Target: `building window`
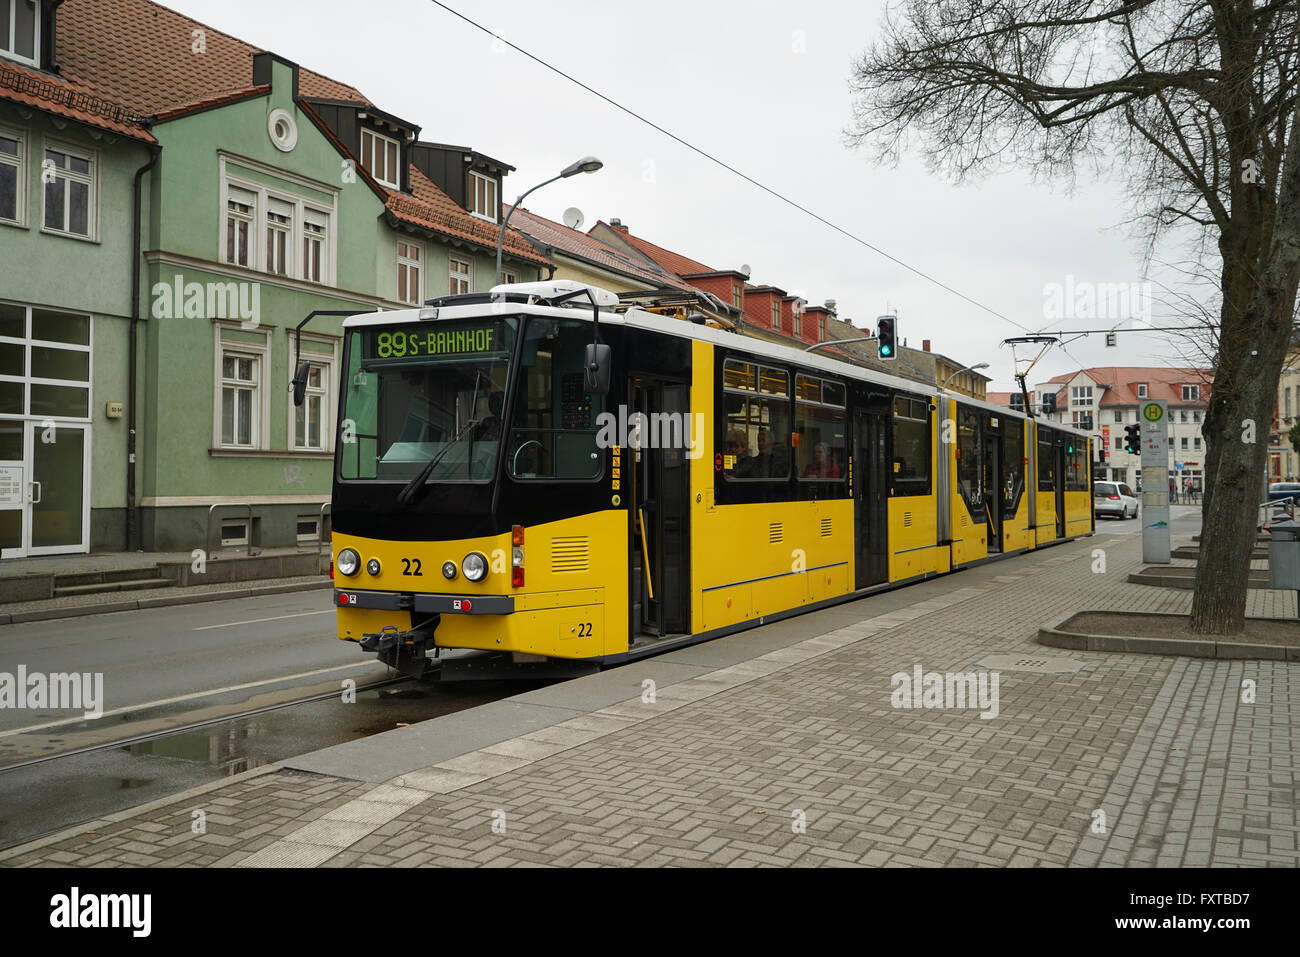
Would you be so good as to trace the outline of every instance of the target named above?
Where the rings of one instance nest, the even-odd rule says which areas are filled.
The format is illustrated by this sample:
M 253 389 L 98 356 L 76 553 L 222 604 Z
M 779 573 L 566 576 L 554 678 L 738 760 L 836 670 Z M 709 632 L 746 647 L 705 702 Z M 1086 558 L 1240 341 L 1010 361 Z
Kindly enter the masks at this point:
M 773 301 L 771 308 L 772 317 L 771 321 L 773 330 L 774 329 L 780 330 L 780 303 Z
M 1113 421 L 1116 423 L 1122 423 L 1124 419 L 1123 411 L 1118 409 L 1113 411 Z
M 18 225 L 24 225 L 24 199 L 26 194 L 25 149 L 24 138 L 20 133 L 0 128 L 0 221 Z
M 738 310 L 742 309 L 743 305 L 743 293 L 741 285 L 733 285 L 733 306 Z
M 1168 443 L 1168 447 L 1171 451 L 1174 447 L 1174 437 L 1170 436 L 1167 438 Z
M 44 208 L 43 229 L 93 239 L 95 220 L 95 170 L 94 154 L 69 148 L 46 148 L 42 179 L 48 179 L 44 187 Z
M 39 6 L 37 0 L 0 0 L 0 53 L 34 66 L 38 66 L 37 55 L 40 45 L 40 25 Z
M 1180 410 L 1180 418 L 1179 420 L 1181 424 L 1185 424 L 1189 422 L 1188 410 Z
M 301 543 L 310 542 L 318 542 L 320 538 L 320 515 L 298 515 L 296 522 L 296 540 Z
M 1184 436 L 1180 440 L 1180 449 L 1184 451 L 1188 450 L 1188 438 Z
M 314 282 L 322 282 L 328 225 L 328 216 L 318 210 L 311 208 L 304 208 L 302 278 Z
M 821 342 L 826 340 L 826 319 L 824 316 L 818 318 L 818 341 Z
M 485 219 L 491 222 L 497 222 L 499 209 L 499 204 L 497 198 L 497 181 L 483 174 L 474 171 L 470 171 L 471 214 L 479 218 Z
M 1199 401 L 1199 386 L 1193 385 L 1182 385 L 1182 397 L 1183 401 Z
M 250 243 L 256 211 L 256 194 L 231 186 L 228 190 L 226 221 L 226 262 L 247 267 L 251 264 L 251 247 Z
M 1291 416 L 1291 387 L 1286 387 L 1284 391 L 1285 402 L 1284 413 L 1287 417 Z M 0 215 L 3 215 L 3 208 L 0 204 Z
M 289 259 L 290 239 L 293 226 L 293 207 L 282 199 L 271 197 L 268 204 L 266 228 L 266 271 L 271 274 L 290 275 L 290 263 Z
M 1117 435 L 1114 440 L 1114 446 L 1117 451 L 1123 450 L 1123 437 Z
M 325 365 L 313 362 L 309 366 L 306 391 L 302 405 L 294 406 L 295 414 L 293 449 L 298 450 L 322 450 L 326 449 L 324 419 L 327 408 L 328 384 L 328 372 Z
M 451 257 L 449 261 L 449 294 L 454 295 L 467 293 L 471 292 L 472 278 L 472 266 L 470 262 L 461 260 Z
M 1071 387 L 1071 406 L 1091 406 L 1093 397 L 1093 390 L 1091 386 Z
M 1196 436 L 1193 440 L 1193 446 L 1195 450 L 1199 451 L 1202 447 L 1202 440 L 1200 436 Z
M 397 300 L 418 305 L 422 300 L 421 286 L 422 264 L 422 247 L 417 244 L 399 241 L 397 245 Z
M 400 189 L 399 151 L 399 142 L 364 127 L 361 131 L 361 164 L 379 183 L 393 189 Z
M 1198 410 L 1193 410 L 1192 417 L 1193 423 L 1201 423 L 1201 412 Z
M 1141 383 L 1137 385 L 1137 394 L 1139 398 L 1148 398 L 1148 391 L 1147 384 Z
M 502 270 L 501 279 L 502 284 L 514 284 L 518 282 L 517 273 Z
M 1093 417 L 1090 411 L 1074 411 L 1072 414 L 1072 423 L 1073 427 L 1080 430 L 1087 431 L 1092 429 Z
M 260 356 L 223 349 L 222 356 L 221 397 L 221 422 L 220 443 L 222 447 L 253 448 L 256 443 Z
M 277 191 L 249 181 L 237 181 L 226 177 L 223 164 L 222 191 L 225 205 L 222 258 L 226 263 L 264 271 L 269 274 L 330 285 L 334 282 L 332 220 L 333 209 L 316 205 L 292 193 Z M 301 252 L 295 261 L 294 250 Z

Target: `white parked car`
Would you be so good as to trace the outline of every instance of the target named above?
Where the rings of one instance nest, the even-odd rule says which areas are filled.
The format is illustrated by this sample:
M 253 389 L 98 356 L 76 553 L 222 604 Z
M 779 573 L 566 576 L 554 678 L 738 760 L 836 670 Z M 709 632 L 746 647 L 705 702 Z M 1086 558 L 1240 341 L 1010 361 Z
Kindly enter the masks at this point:
M 1097 517 L 1109 515 L 1125 519 L 1137 517 L 1139 510 L 1139 502 L 1131 488 L 1124 483 L 1110 482 L 1094 482 L 1094 511 Z

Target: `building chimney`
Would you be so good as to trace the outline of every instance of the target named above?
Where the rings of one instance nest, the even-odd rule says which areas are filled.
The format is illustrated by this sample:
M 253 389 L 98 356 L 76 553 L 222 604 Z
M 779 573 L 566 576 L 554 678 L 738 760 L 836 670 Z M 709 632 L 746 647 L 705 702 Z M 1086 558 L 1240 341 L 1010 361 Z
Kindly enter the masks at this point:
M 624 226 L 620 218 L 611 218 L 610 223 L 611 227 L 625 232 L 628 231 L 626 226 Z
M 924 339 L 922 343 L 922 351 L 927 352 L 927 353 L 931 351 L 931 341 L 928 339 Z

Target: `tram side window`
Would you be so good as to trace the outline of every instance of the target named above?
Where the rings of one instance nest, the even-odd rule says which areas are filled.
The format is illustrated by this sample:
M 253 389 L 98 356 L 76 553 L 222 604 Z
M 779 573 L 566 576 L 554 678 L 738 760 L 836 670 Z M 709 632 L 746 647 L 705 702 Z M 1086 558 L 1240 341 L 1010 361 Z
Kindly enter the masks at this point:
M 1088 462 L 1086 454 L 1086 446 L 1076 439 L 1067 439 L 1067 449 L 1065 459 L 1065 490 L 1070 491 L 1087 491 L 1089 485 Z
M 899 394 L 894 400 L 893 417 L 892 490 L 894 495 L 923 495 L 929 493 L 929 467 L 931 450 L 929 412 L 928 402 Z
M 336 437 L 336 445 L 340 451 L 340 473 L 344 479 L 372 479 L 377 477 L 379 456 L 378 393 L 379 380 L 377 375 L 368 375 L 362 372 L 363 359 L 358 336 L 354 335 L 346 376 L 347 392 L 344 404 L 346 411 L 346 427 L 341 422 L 340 429 L 347 427 L 352 434 L 345 440 L 342 436 Z
M 957 476 L 959 492 L 972 514 L 981 513 L 978 518 L 983 521 L 981 510 L 983 501 L 983 455 L 979 415 L 975 410 L 959 406 L 957 418 Z
M 723 390 L 725 433 L 723 447 L 723 474 L 728 480 L 757 481 L 786 480 L 790 473 L 790 425 L 789 412 L 790 384 L 786 370 L 730 358 L 724 363 Z
M 1024 426 L 1022 421 L 1003 419 L 1003 453 L 1001 461 L 1000 491 L 1004 518 L 1014 518 L 1024 487 Z
M 597 443 L 597 418 L 603 410 L 603 397 L 585 392 L 583 366 L 584 350 L 591 337 L 590 326 L 582 321 L 533 318 L 529 319 L 522 348 L 514 415 L 506 447 L 506 465 L 513 479 L 594 480 L 603 472 L 604 456 Z
M 847 475 L 847 435 L 845 410 L 845 389 L 844 384 L 799 374 L 796 378 L 796 417 L 795 432 L 798 443 L 794 449 L 798 474 L 802 479 L 811 481 L 844 480 Z
M 1053 432 L 1040 432 L 1038 439 L 1037 470 L 1039 491 L 1054 491 L 1056 487 L 1056 449 Z

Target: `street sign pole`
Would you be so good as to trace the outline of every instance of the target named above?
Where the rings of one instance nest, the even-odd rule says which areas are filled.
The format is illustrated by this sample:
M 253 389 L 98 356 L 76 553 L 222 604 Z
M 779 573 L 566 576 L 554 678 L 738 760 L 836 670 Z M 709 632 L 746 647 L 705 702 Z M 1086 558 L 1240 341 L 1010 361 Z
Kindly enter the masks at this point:
M 1167 564 L 1171 562 L 1169 519 L 1168 416 L 1166 403 L 1162 400 L 1144 400 L 1139 403 L 1138 417 L 1141 429 L 1143 485 L 1142 536 L 1143 561 L 1150 563 Z

